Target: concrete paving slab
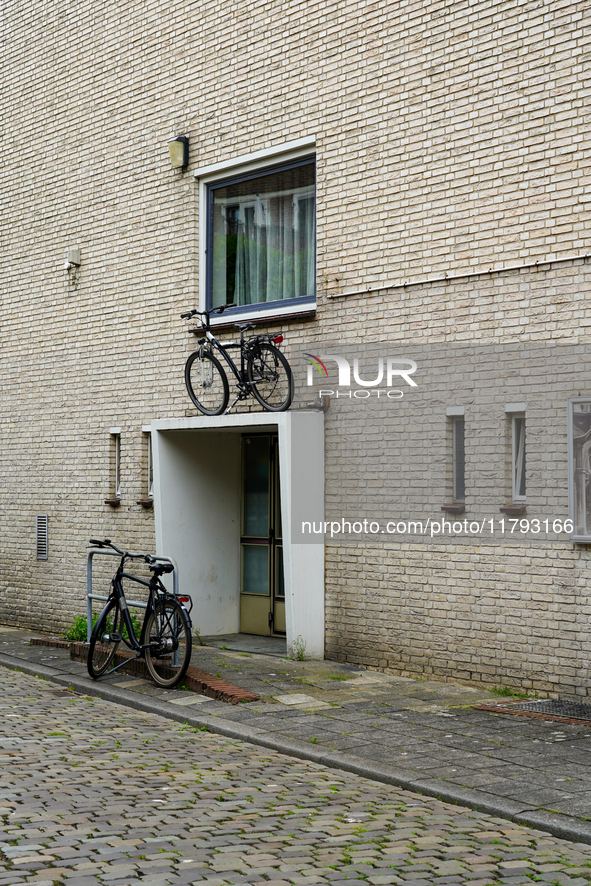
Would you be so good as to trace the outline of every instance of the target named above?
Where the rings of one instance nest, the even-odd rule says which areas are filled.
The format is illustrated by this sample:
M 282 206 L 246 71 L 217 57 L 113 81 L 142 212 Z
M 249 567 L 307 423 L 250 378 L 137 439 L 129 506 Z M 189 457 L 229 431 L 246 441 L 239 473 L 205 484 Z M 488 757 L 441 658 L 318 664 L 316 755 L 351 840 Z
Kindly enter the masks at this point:
M 142 686 L 153 685 L 150 681 L 139 678 L 134 678 L 121 681 L 115 681 L 112 685 L 118 686 L 124 688 L 128 688 L 132 689 L 141 687 Z
M 200 696 L 189 696 L 191 697 L 179 698 L 174 698 L 170 699 L 170 703 L 182 706 L 197 705 L 203 704 L 209 701 L 206 697 Z
M 299 693 L 291 693 L 289 694 L 285 694 L 273 696 L 274 700 L 280 704 L 300 707 L 309 709 L 310 708 L 319 708 L 324 707 L 329 708 L 331 703 L 320 700 L 308 695 Z

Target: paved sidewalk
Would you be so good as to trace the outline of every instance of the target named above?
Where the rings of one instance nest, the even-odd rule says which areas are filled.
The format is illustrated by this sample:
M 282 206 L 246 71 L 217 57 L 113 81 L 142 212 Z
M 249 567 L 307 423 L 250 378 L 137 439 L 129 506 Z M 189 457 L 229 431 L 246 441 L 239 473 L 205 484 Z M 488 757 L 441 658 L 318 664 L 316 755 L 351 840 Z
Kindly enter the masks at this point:
M 120 674 L 96 683 L 88 679 L 85 665 L 70 661 L 67 651 L 28 646 L 30 632 L 0 627 L 0 663 L 37 674 L 80 691 L 193 725 L 299 757 L 458 803 L 568 838 L 591 843 L 591 752 L 591 727 L 497 715 L 471 709 L 471 705 L 498 699 L 491 693 L 445 683 L 425 682 L 387 676 L 330 662 L 292 662 L 281 658 L 196 646 L 191 663 L 261 696 L 262 701 L 236 706 L 177 690 L 162 690 L 147 681 Z
M 490 816 L 307 761 L 297 761 L 281 754 L 98 699 L 81 696 L 25 674 L 0 668 L 0 757 L 2 769 L 0 796 L 0 886 L 235 886 L 246 884 L 266 886 L 521 886 L 535 882 L 550 886 L 588 886 L 591 882 L 591 849 Z

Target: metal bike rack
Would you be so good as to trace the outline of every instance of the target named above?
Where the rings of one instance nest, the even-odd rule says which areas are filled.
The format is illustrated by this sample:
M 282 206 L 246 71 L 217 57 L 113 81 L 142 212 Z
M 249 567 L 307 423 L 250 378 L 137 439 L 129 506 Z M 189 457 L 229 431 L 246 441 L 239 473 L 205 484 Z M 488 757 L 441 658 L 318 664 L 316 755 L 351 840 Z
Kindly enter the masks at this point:
M 92 593 L 92 562 L 95 554 L 99 554 L 117 557 L 121 558 L 121 555 L 114 551 L 98 548 L 94 548 L 89 551 L 87 559 L 87 642 L 90 642 L 92 627 L 92 600 L 99 600 L 105 602 L 108 600 L 108 596 L 98 595 Z M 166 557 L 154 557 L 154 561 L 170 563 L 173 567 L 173 595 L 178 598 L 178 569 L 176 563 L 173 559 Z M 132 607 L 145 609 L 147 604 L 135 601 L 127 601 L 128 606 Z M 140 557 L 143 555 L 135 555 L 134 556 Z

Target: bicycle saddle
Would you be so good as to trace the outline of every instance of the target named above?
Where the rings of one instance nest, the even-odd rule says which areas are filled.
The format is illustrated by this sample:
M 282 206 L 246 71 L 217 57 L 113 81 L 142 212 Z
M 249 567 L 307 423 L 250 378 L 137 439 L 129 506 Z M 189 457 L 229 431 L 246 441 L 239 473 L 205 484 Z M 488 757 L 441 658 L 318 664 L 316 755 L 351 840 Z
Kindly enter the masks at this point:
M 244 323 L 235 324 L 235 327 L 240 330 L 243 331 L 254 328 L 255 324 L 246 322 Z
M 174 568 L 173 564 L 160 563 L 156 563 L 149 566 L 149 570 L 156 574 L 165 574 L 173 572 Z

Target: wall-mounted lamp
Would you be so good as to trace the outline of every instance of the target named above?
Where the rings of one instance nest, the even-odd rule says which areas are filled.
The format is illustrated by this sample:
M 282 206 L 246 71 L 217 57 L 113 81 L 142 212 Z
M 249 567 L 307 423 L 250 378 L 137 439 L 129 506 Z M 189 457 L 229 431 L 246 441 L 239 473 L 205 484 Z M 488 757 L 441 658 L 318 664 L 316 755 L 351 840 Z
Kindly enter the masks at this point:
M 76 248 L 68 250 L 65 263 L 65 270 L 69 271 L 75 269 L 79 267 L 81 263 L 80 249 Z
M 172 168 L 183 168 L 187 166 L 189 161 L 189 138 L 182 136 L 180 136 L 168 142 L 171 165 Z

